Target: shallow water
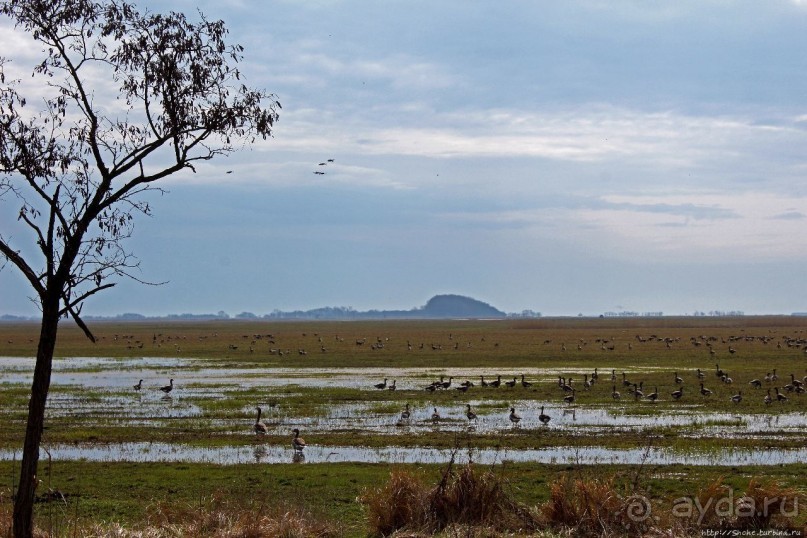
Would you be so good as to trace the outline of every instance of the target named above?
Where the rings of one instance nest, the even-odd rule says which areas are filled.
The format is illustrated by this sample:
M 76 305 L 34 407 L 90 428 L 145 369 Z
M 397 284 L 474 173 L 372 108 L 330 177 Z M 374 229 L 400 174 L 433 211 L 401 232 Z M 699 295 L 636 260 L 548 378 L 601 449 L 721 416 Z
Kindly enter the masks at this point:
M 291 447 L 261 444 L 250 446 L 228 446 L 204 448 L 164 443 L 125 443 L 105 445 L 52 446 L 42 450 L 42 460 L 108 462 L 168 462 L 205 463 L 225 465 L 251 463 L 272 464 L 298 462 L 319 463 L 356 462 L 360 463 L 437 464 L 449 462 L 453 450 L 416 447 L 390 447 L 380 448 L 329 446 L 307 446 L 303 458 L 297 457 Z M 518 450 L 476 449 L 470 452 L 461 450 L 454 453 L 456 462 L 463 463 L 471 459 L 475 462 L 485 464 L 501 463 L 506 461 L 554 464 L 638 464 L 663 465 L 678 464 L 694 466 L 741 466 L 752 465 L 759 466 L 798 463 L 807 460 L 807 448 L 787 450 L 751 450 L 725 449 L 707 453 L 689 452 L 684 453 L 664 448 L 613 449 L 600 447 L 553 447 L 540 449 Z M 11 451 L 0 451 L 0 460 L 19 459 L 19 454 Z
M 626 401 L 605 406 L 566 406 L 556 401 L 521 400 L 526 392 L 522 387 L 491 389 L 476 387 L 472 389 L 480 398 L 468 400 L 479 417 L 473 422 L 467 421 L 465 403 L 437 406 L 442 418 L 437 426 L 430 420 L 435 404 L 428 401 L 413 406 L 410 420 L 400 421 L 400 409 L 391 411 L 389 406 L 376 403 L 350 403 L 324 406 L 316 416 L 297 417 L 283 406 L 283 395 L 274 395 L 271 389 L 291 387 L 342 387 L 377 391 L 372 385 L 386 378 L 395 379 L 400 390 L 419 389 L 441 376 L 457 376 L 456 383 L 468 378 L 477 383 L 483 374 L 488 381 L 495 378 L 488 369 L 470 368 L 464 370 L 408 368 L 370 368 L 358 370 L 349 368 L 216 368 L 216 362 L 179 358 L 75 358 L 54 360 L 51 392 L 46 420 L 57 420 L 63 425 L 75 421 L 92 421 L 102 425 L 114 420 L 129 425 L 155 424 L 177 418 L 198 420 L 201 428 L 209 424 L 236 434 L 251 434 L 253 422 L 242 417 L 254 413 L 254 407 L 242 408 L 233 420 L 208 418 L 195 402 L 222 397 L 245 388 L 266 387 L 267 401 L 257 403 L 264 409 L 263 419 L 272 434 L 285 435 L 294 427 L 322 432 L 363 432 L 377 435 L 426 434 L 435 430 L 455 432 L 474 431 L 481 434 L 506 434 L 514 429 L 508 418 L 509 407 L 514 406 L 523 419 L 517 429 L 539 435 L 547 430 L 568 435 L 617 435 L 621 432 L 648 432 L 672 426 L 684 437 L 717 437 L 730 439 L 742 436 L 776 439 L 784 436 L 807 439 L 807 413 L 786 413 L 774 415 L 741 413 L 705 413 L 696 405 L 680 405 L 673 414 L 635 414 L 636 405 L 653 405 Z M 29 384 L 34 360 L 29 358 L 0 358 L 0 383 Z M 413 449 L 391 448 L 375 457 L 421 458 L 423 453 Z M 539 372 L 524 371 L 533 383 L 554 382 L 560 372 L 543 370 Z M 173 451 L 147 445 L 142 457 L 164 458 Z M 168 398 L 157 389 L 171 378 L 175 378 L 175 389 Z M 539 462 L 548 457 L 567 458 L 565 454 L 546 456 L 544 452 L 524 451 Z M 348 448 L 338 448 L 330 458 L 357 457 Z M 520 377 L 521 371 L 500 370 L 503 380 Z M 249 461 L 225 451 L 210 457 Z M 551 419 L 547 426 L 537 421 L 542 406 Z M 143 390 L 136 392 L 131 387 L 143 378 Z M 104 452 L 102 448 L 83 446 L 82 450 Z M 318 461 L 317 449 L 312 447 L 308 455 Z M 375 454 L 369 449 L 357 449 L 359 454 Z M 118 451 L 129 454 L 128 445 L 123 445 Z M 596 457 L 607 458 L 616 457 L 605 452 Z M 237 453 L 243 449 L 230 448 Z

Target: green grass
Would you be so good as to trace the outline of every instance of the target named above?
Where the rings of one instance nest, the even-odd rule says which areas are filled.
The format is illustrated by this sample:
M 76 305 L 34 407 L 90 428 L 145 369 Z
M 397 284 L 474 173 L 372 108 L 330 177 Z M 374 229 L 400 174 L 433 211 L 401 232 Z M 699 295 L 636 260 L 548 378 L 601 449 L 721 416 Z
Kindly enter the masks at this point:
M 276 323 L 248 322 L 92 324 L 99 341 L 93 346 L 75 327 L 63 323 L 56 352 L 59 357 L 121 357 L 164 357 L 185 359 L 187 371 L 160 367 L 159 376 L 178 378 L 174 410 L 193 405 L 200 412 L 191 417 L 147 416 L 130 421 L 127 411 L 139 403 L 128 387 L 87 389 L 81 386 L 53 386 L 51 400 L 78 398 L 91 412 L 49 408 L 44 443 L 112 443 L 145 440 L 201 446 L 248 445 L 255 441 L 249 433 L 256 405 L 277 408 L 284 418 L 325 418 L 334 405 L 354 405 L 369 414 L 388 415 L 392 425 L 406 402 L 416 409 L 473 404 L 479 416 L 502 416 L 502 427 L 492 432 L 450 432 L 434 428 L 420 434 L 401 429 L 392 435 L 347 428 L 305 432 L 308 444 L 340 446 L 462 447 L 510 449 L 600 446 L 627 449 L 646 446 L 652 433 L 652 445 L 686 451 L 715 452 L 726 447 L 726 439 L 708 434 L 709 428 L 734 425 L 732 414 L 771 416 L 792 412 L 807 413 L 807 395 L 788 394 L 787 404 L 764 404 L 765 389 L 754 389 L 747 383 L 776 367 L 780 380 L 766 387 L 783 386 L 793 373 L 799 379 L 807 373 L 804 348 L 788 347 L 786 337 L 801 338 L 807 331 L 807 319 L 795 317 L 741 318 L 560 319 L 436 322 Z M 346 535 L 366 534 L 365 508 L 355 500 L 367 488 L 387 480 L 391 466 L 380 464 L 231 465 L 58 462 L 40 472 L 44 485 L 69 494 L 67 505 L 38 504 L 39 522 L 61 518 L 134 524 L 151 519 L 166 502 L 193 508 L 221 495 L 265 507 L 277 500 L 292 503 L 343 526 Z M 629 481 L 640 472 L 645 489 L 661 500 L 691 494 L 720 477 L 732 487 L 744 488 L 753 476 L 764 476 L 794 486 L 807 469 L 802 465 L 734 469 L 723 467 L 568 466 L 509 464 L 499 467 L 518 501 L 534 505 L 548 500 L 550 485 L 564 473 Z M 567 430 L 531 428 L 511 429 L 505 417 L 512 401 L 561 402 L 564 395 L 557 385 L 557 377 L 573 377 L 578 388 L 576 406 L 650 417 L 678 414 L 684 405 L 696 413 L 722 413 L 728 418 L 707 418 L 688 426 L 663 425 L 636 431 L 588 432 L 584 427 Z M 362 386 L 302 386 L 291 377 L 285 385 L 244 387 L 224 383 L 181 383 L 182 372 L 203 369 L 247 368 L 246 378 L 257 381 L 281 368 L 301 369 L 325 379 L 317 368 L 352 368 Z M 30 382 L 10 383 L 0 377 L 0 447 L 19 451 L 24 431 Z M 2 357 L 34 356 L 37 324 L 0 324 L 0 374 L 4 374 Z M 755 449 L 804 447 L 804 433 L 783 431 L 764 438 L 739 434 L 728 441 L 733 447 Z M 528 374 L 532 388 L 479 388 L 479 372 L 467 369 L 479 367 L 488 382 L 504 371 Z M 657 403 L 633 399 L 622 384 L 622 373 L 651 392 L 657 388 L 661 398 Z M 373 384 L 393 375 L 398 368 L 422 368 L 417 376 L 399 380 L 397 391 L 371 389 Z M 0 462 L 2 503 L 6 508 L 16 478 L 13 462 Z M 440 375 L 456 376 L 451 390 L 430 393 L 421 389 Z M 675 372 L 684 379 L 685 395 L 681 402 L 671 400 Z M 714 392 L 710 397 L 700 396 L 696 368 L 706 372 L 705 385 Z M 583 379 L 597 368 L 600 379 L 590 390 L 583 390 Z M 287 446 L 289 436 L 269 435 L 263 442 Z M 466 393 L 453 390 L 465 378 L 478 384 Z M 724 384 L 714 374 L 717 364 L 735 380 Z M 139 397 L 150 403 L 160 395 L 152 387 Z M 390 373 L 378 379 L 366 373 L 370 367 Z M 439 467 L 416 466 L 433 479 Z M 729 398 L 742 389 L 744 400 L 737 406 Z M 100 373 L 97 366 L 81 365 L 76 371 Z M 618 403 L 611 396 L 613 384 L 623 397 Z M 120 374 L 134 377 L 137 365 Z M 707 346 L 702 336 L 710 337 L 714 355 Z M 111 399 L 122 407 L 105 409 Z M 380 340 L 384 348 L 370 348 Z

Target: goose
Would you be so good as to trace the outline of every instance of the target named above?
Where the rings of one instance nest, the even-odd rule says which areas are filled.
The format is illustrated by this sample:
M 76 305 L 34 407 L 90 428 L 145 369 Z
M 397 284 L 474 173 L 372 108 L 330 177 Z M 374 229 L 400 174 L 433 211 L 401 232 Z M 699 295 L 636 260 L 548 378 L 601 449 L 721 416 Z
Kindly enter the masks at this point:
M 509 420 L 515 425 L 519 423 L 521 419 L 521 417 L 515 412 L 515 408 L 511 407 L 509 416 Z
M 480 376 L 480 385 L 483 387 L 488 387 L 489 385 L 489 383 L 484 380 L 484 376 Z
M 642 388 L 641 388 L 635 384 L 634 385 L 633 393 L 637 401 L 639 399 L 645 396 L 644 395 Z
M 588 379 L 588 375 L 586 374 L 584 374 L 584 379 L 583 386 L 585 390 L 587 390 L 593 385 L 593 381 Z
M 796 379 L 793 373 L 790 374 L 791 378 L 791 384 L 795 387 L 799 387 L 803 385 L 803 382 L 800 380 Z
M 528 388 L 533 385 L 532 384 L 532 383 L 525 380 L 525 376 L 523 373 L 521 376 L 521 384 L 524 388 Z
M 750 386 L 751 385 L 755 388 L 761 388 L 762 386 L 762 382 L 758 379 L 754 379 L 749 382 Z
M 611 377 L 611 381 L 614 382 L 616 381 L 616 375 L 615 370 L 612 370 Z
M 401 414 L 401 419 L 403 420 L 407 420 L 411 417 L 410 411 L 410 407 L 409 403 L 407 403 L 404 410 Z
M 771 390 L 769 389 L 767 389 L 767 393 L 763 400 L 766 405 L 770 405 L 772 403 Z
M 576 389 L 572 389 L 572 393 L 564 397 L 564 402 L 568 404 L 570 404 L 574 403 L 575 399 Z
M 141 378 L 138 383 L 133 386 L 133 389 L 136 391 L 140 391 L 142 387 L 142 383 L 143 381 Z
M 387 386 L 387 379 L 386 377 L 382 383 L 378 383 L 374 385 L 375 388 L 381 390 L 385 389 Z
M 304 439 L 299 436 L 299 429 L 295 428 L 293 431 L 294 435 L 292 442 L 293 447 L 295 452 L 302 452 L 305 447 L 306 447 L 306 443 Z
M 264 434 L 264 435 L 268 433 L 268 429 L 265 423 L 260 420 L 262 411 L 260 407 L 256 407 L 257 415 L 256 420 L 254 424 L 254 430 L 256 434 Z
M 705 388 L 703 383 L 701 383 L 700 386 L 700 393 L 704 396 L 708 396 L 712 394 L 712 392 L 710 389 L 706 388 Z
M 466 415 L 469 421 L 472 421 L 477 420 L 477 415 L 472 411 L 471 406 L 470 404 L 466 404 Z
M 498 388 L 500 386 L 501 382 L 501 377 L 502 376 L 498 375 L 496 380 L 489 383 L 489 386 L 494 388 Z
M 561 388 L 563 389 L 563 391 L 568 393 L 573 391 L 575 390 L 572 385 L 573 379 L 569 378 L 567 383 L 564 383 Z
M 173 389 L 173 379 L 170 379 L 169 385 L 164 386 L 159 389 L 166 394 L 170 393 Z
M 388 387 L 386 388 L 391 391 L 395 391 L 396 389 L 396 381 L 398 380 L 393 380 L 393 383 Z
M 731 401 L 735 403 L 735 404 L 739 404 L 742 400 L 742 393 L 741 391 L 737 391 L 739 392 L 731 397 Z
M 506 384 L 509 388 L 513 388 L 517 383 L 517 379 L 515 376 L 512 381 L 507 381 Z
M 547 424 L 550 422 L 551 418 L 550 416 L 544 413 L 544 406 L 541 406 L 541 411 L 539 415 L 539 421 L 543 423 L 543 424 Z
M 776 372 L 776 368 L 774 368 L 771 377 L 771 381 L 776 381 L 778 380 L 778 376 Z
M 436 407 L 435 407 L 431 416 L 431 419 L 433 423 L 438 423 L 441 417 Z
M 671 393 L 671 397 L 676 400 L 680 400 L 683 394 L 683 387 L 680 388 L 672 392 Z
M 468 385 L 462 384 L 454 388 L 456 389 L 456 390 L 464 393 L 467 392 L 471 385 Z
M 771 382 L 772 380 L 772 374 L 769 372 L 767 372 L 764 378 L 765 381 L 767 382 Z
M 788 397 L 783 394 L 781 394 L 778 387 L 775 388 L 775 389 L 777 401 L 782 402 L 782 403 L 788 401 Z
M 658 392 L 657 387 L 654 387 L 654 392 L 653 392 L 646 396 L 646 400 L 647 399 L 654 403 L 658 400 L 659 395 Z
M 451 386 L 453 379 L 453 377 L 450 377 L 448 381 L 442 383 L 442 387 L 443 389 L 447 389 Z
M 698 368 L 696 374 L 697 378 L 701 380 L 705 379 L 705 375 L 700 368 Z
M 715 373 L 717 377 L 721 377 L 724 375 L 724 371 L 719 367 L 719 364 L 716 364 L 716 371 Z
M 621 394 L 616 390 L 616 385 L 613 385 L 612 392 L 612 397 L 614 400 L 618 400 L 621 398 Z
M 598 368 L 596 367 L 595 366 L 594 371 L 591 375 L 592 383 L 598 380 L 599 375 L 598 372 Z
M 674 382 L 677 384 L 681 384 L 683 383 L 683 379 L 678 375 L 678 372 L 675 372 L 674 377 Z
M 627 379 L 626 374 L 625 372 L 622 372 L 623 381 L 622 382 L 623 386 L 629 387 L 633 384 Z

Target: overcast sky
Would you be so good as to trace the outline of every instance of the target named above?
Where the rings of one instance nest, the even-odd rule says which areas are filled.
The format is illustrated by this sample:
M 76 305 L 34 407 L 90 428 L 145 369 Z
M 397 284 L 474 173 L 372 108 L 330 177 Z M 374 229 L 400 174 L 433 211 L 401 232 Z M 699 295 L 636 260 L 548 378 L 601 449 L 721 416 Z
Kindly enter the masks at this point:
M 154 200 L 154 217 L 140 219 L 128 247 L 141 259 L 141 279 L 166 283 L 157 287 L 125 282 L 89 300 L 84 314 L 255 312 L 349 305 L 359 310 L 413 308 L 439 293 L 467 294 L 510 313 L 530 309 L 549 315 L 588 315 L 625 310 L 685 314 L 697 311 L 740 310 L 753 315 L 807 310 L 807 1 L 515 1 L 197 1 L 137 2 L 154 10 L 201 11 L 228 24 L 232 40 L 245 45 L 247 83 L 275 93 L 283 106 L 274 138 L 164 183 L 170 193 Z M 35 315 L 22 279 L 8 266 L 0 273 L 1 313 Z

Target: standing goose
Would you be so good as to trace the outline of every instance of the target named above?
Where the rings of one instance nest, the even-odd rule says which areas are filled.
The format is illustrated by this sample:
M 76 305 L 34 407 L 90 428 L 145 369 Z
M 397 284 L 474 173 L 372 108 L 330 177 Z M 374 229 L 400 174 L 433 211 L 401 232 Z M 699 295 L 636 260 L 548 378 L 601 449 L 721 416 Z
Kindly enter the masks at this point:
M 268 429 L 265 423 L 260 420 L 262 411 L 260 407 L 256 407 L 257 415 L 256 420 L 254 426 L 254 430 L 256 434 L 268 434 Z
M 410 416 L 411 416 L 410 409 L 410 405 L 411 404 L 407 403 L 404 410 L 401 414 L 401 419 L 404 420 L 409 420 Z
M 466 404 L 466 415 L 469 421 L 473 421 L 477 420 L 477 415 L 472 411 L 471 406 L 470 404 Z
M 764 398 L 764 402 L 766 405 L 770 405 L 772 401 L 771 393 L 771 389 L 767 389 L 767 393 L 765 397 Z
M 788 401 L 788 397 L 781 393 L 780 394 L 779 388 L 775 386 L 776 397 L 777 401 L 782 403 Z
M 509 419 L 513 425 L 517 425 L 520 422 L 521 418 L 517 413 L 516 415 L 515 408 L 511 406 L 509 417 Z
M 710 389 L 706 388 L 705 388 L 703 383 L 701 383 L 700 386 L 700 393 L 704 396 L 708 396 L 712 394 L 712 392 Z
M 731 397 L 731 401 L 736 404 L 739 404 L 742 400 L 742 392 L 740 389 L 737 394 L 736 394 Z
M 755 388 L 761 388 L 762 386 L 762 382 L 758 379 L 754 379 L 749 382 L 750 386 L 751 385 Z
M 388 387 L 386 388 L 391 391 L 395 391 L 396 389 L 396 381 L 398 380 L 393 380 L 393 383 Z
M 143 381 L 141 378 L 138 383 L 133 386 L 133 389 L 136 391 L 140 391 L 142 387 L 142 383 Z
M 435 407 L 431 416 L 431 419 L 434 424 L 438 423 L 441 418 L 441 417 L 436 407 Z
M 613 399 L 615 400 L 619 400 L 621 398 L 621 394 L 616 389 L 616 385 L 613 385 L 612 392 L 611 394 Z
M 495 388 L 499 388 L 499 387 L 501 383 L 501 375 L 498 375 L 496 380 L 489 383 L 489 386 Z
M 161 391 L 167 394 L 169 394 L 173 389 L 173 379 L 170 379 L 169 385 L 164 386 L 160 388 Z
M 671 393 L 671 397 L 676 400 L 680 400 L 683 394 L 683 387 L 680 388 L 672 392 Z
M 564 402 L 571 405 L 575 401 L 576 389 L 572 389 L 572 393 L 564 397 Z
M 525 376 L 523 373 L 521 376 L 521 384 L 524 388 L 528 388 L 532 386 L 532 383 L 525 380 Z
M 654 392 L 651 393 L 646 396 L 646 400 L 647 399 L 654 403 L 658 400 L 659 395 L 658 392 L 657 387 L 654 387 Z
M 299 436 L 299 429 L 295 428 L 293 431 L 294 435 L 292 442 L 293 447 L 295 452 L 302 452 L 305 447 L 306 447 L 306 443 L 304 439 Z
M 563 391 L 569 393 L 573 391 L 574 389 L 572 385 L 573 380 L 571 377 L 567 380 L 569 381 L 564 383 L 561 387 Z
M 385 378 L 383 382 L 374 385 L 375 388 L 381 390 L 385 389 L 387 386 L 387 379 Z
M 541 406 L 541 411 L 539 415 L 539 421 L 544 424 L 548 424 L 550 422 L 551 418 L 550 416 L 544 413 L 544 406 Z
M 674 377 L 674 382 L 677 384 L 681 384 L 683 383 L 683 379 L 678 375 L 678 372 L 675 372 Z

